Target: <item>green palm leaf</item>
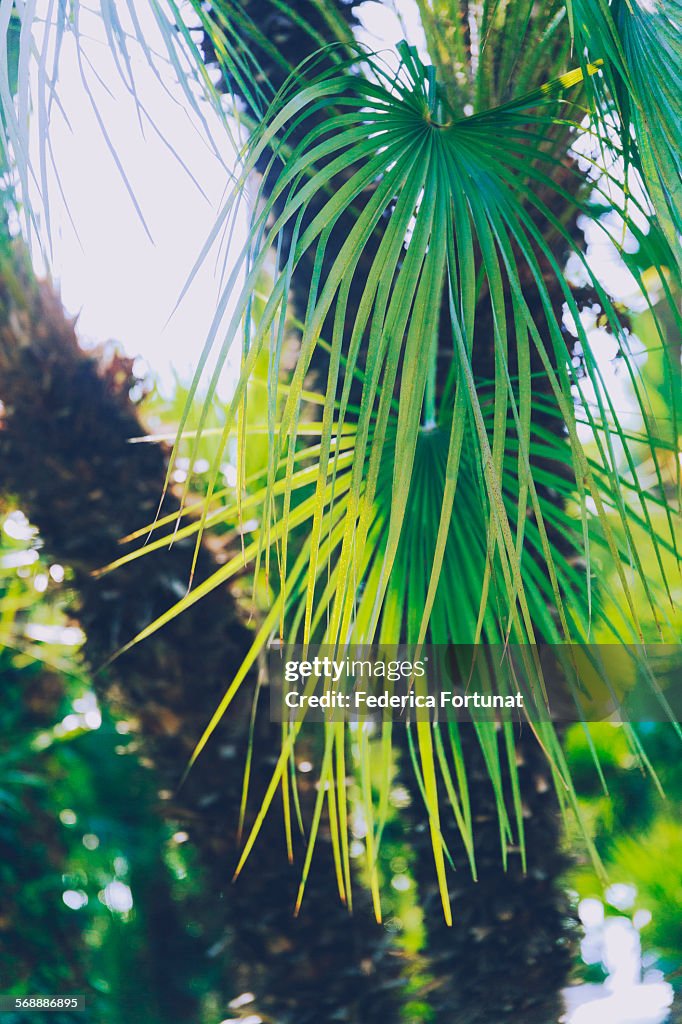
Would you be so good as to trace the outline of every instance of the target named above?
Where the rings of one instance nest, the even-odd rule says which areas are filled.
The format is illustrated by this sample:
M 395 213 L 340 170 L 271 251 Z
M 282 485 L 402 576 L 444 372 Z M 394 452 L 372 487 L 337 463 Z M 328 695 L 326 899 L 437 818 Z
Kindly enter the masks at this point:
M 642 40 L 660 31 L 670 71 L 674 3 L 665 4 L 665 17 L 596 0 L 571 0 L 569 8 L 578 68 L 545 83 L 537 71 L 569 45 L 562 7 L 540 36 L 537 18 L 516 5 L 483 5 L 481 43 L 472 74 L 476 103 L 467 117 L 453 76 L 425 65 L 406 43 L 399 48 L 397 67 L 354 45 L 342 31 L 339 45 L 318 51 L 274 93 L 239 46 L 239 32 L 258 33 L 237 5 L 221 3 L 215 18 L 196 8 L 222 63 L 261 118 L 242 150 L 234 183 L 200 260 L 228 226 L 257 167 L 263 172 L 246 243 L 227 279 L 188 397 L 206 394 L 190 454 L 197 452 L 231 345 L 241 345 L 242 367 L 225 417 L 202 515 L 118 560 L 117 566 L 180 537 L 200 537 L 207 524 L 253 525 L 241 551 L 129 642 L 139 642 L 249 564 L 273 589 L 273 601 L 195 752 L 197 757 L 272 635 L 342 650 L 347 643 L 524 644 L 531 674 L 535 642 L 568 643 L 609 635 L 610 623 L 592 583 L 592 567 L 606 561 L 615 567 L 629 632 L 615 634 L 619 642 L 646 639 L 632 583 L 637 579 L 662 636 L 659 589 L 672 593 L 663 552 L 677 559 L 674 513 L 639 484 L 633 440 L 621 424 L 564 268 L 566 252 L 577 259 L 621 348 L 658 484 L 663 478 L 652 416 L 623 322 L 558 207 L 596 223 L 608 234 L 570 149 L 581 138 L 592 138 L 599 193 L 618 160 L 641 169 L 670 245 L 679 229 L 675 100 L 660 71 L 648 96 L 643 87 L 653 69 Z M 473 862 L 472 825 L 456 722 L 439 731 L 419 721 L 411 746 L 427 812 L 446 919 L 450 917 L 439 794 L 445 792 Z M 339 891 L 351 902 L 343 737 L 331 725 L 325 729 L 322 776 L 303 873 L 304 885 L 324 805 L 331 821 Z M 477 733 L 496 794 L 503 856 L 512 838 L 524 849 L 521 803 L 509 729 L 500 747 L 491 722 L 477 721 Z M 368 828 L 368 873 L 379 917 L 377 861 L 388 797 L 391 733 L 387 729 L 376 805 L 367 744 L 360 753 L 361 788 Z M 12 149 L 27 194 L 28 49 L 20 57 L 16 108 L 6 72 L 0 75 L 7 149 Z M 245 476 L 245 445 L 251 426 L 249 384 L 266 359 L 268 465 L 254 482 Z M 155 7 L 171 63 L 190 57 L 205 93 L 220 107 L 186 26 L 173 5 Z M 304 271 L 310 284 L 296 367 L 283 388 L 282 346 L 292 280 Z M 517 62 L 508 40 L 497 65 L 488 58 L 505 6 L 544 56 L 534 68 Z M 240 871 L 280 785 L 287 790 L 291 756 L 302 724 L 284 730 L 281 754 L 238 865 Z M 529 722 L 548 756 L 563 807 L 578 806 L 553 724 L 532 718 Z M 627 194 L 616 216 L 646 250 L 657 223 L 646 204 Z M 218 469 L 231 439 L 237 438 L 238 483 L 235 502 L 219 505 Z M 475 349 L 483 323 L 488 325 L 494 379 L 481 381 Z M 659 579 L 642 566 L 634 531 L 643 524 L 652 537 Z M 563 305 L 576 325 L 583 367 L 574 366 L 562 327 Z M 256 302 L 274 250 L 284 253 L 264 300 Z M 126 42 L 110 21 L 110 42 L 126 68 Z M 507 757 L 513 805 L 506 807 L 501 756 Z M 651 263 L 672 296 L 660 254 L 651 245 Z M 653 529 L 652 508 L 663 506 L 667 518 L 660 534 Z M 620 129 L 605 130 L 612 104 L 618 104 Z M 315 403 L 308 376 L 324 366 Z M 0 26 L 9 26 L 12 5 L 0 0 Z M 31 11 L 22 10 L 24 37 L 31 37 Z M 439 5 L 422 5 L 426 28 Z M 215 369 L 204 382 L 204 371 L 215 348 Z M 50 95 L 55 83 L 45 72 L 41 86 Z M 153 523 L 155 532 L 173 524 L 168 516 Z M 634 150 L 627 134 L 632 122 L 639 146 Z M 537 701 L 542 701 L 542 674 L 536 673 Z
M 605 132 L 613 131 L 613 113 L 623 121 L 621 135 L 626 143 L 625 157 L 632 160 L 644 179 L 674 257 L 679 261 L 679 247 L 682 228 L 682 7 L 678 0 L 616 0 L 610 4 L 603 0 L 566 0 L 577 52 L 592 60 L 599 57 L 605 60 L 607 71 L 604 81 L 595 86 L 597 107 Z M 635 148 L 630 145 L 629 136 L 631 127 L 636 141 Z

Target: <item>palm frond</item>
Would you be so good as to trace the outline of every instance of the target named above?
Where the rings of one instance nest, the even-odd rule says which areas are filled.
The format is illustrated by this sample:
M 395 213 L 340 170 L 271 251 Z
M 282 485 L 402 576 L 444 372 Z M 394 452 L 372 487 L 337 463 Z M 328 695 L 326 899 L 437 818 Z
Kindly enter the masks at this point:
M 674 257 L 678 262 L 682 229 L 682 7 L 678 0 L 619 0 L 610 4 L 603 0 L 567 0 L 576 50 L 582 60 L 604 59 L 606 68 L 605 78 L 594 86 L 596 107 L 605 132 L 619 131 L 624 141 L 625 174 L 630 159 L 643 177 Z M 615 129 L 614 118 L 620 119 L 621 127 Z M 633 131 L 635 144 L 629 140 Z
M 200 19 L 224 67 L 262 117 L 242 148 L 236 178 L 200 261 L 220 236 L 257 168 L 262 171 L 247 239 L 226 281 L 187 401 L 206 394 L 190 450 L 193 463 L 229 350 L 241 345 L 241 372 L 225 414 L 202 514 L 118 560 L 110 569 L 180 537 L 200 536 L 208 524 L 226 523 L 250 535 L 242 550 L 128 643 L 138 643 L 249 564 L 274 594 L 250 650 L 196 749 L 197 757 L 272 636 L 344 650 L 348 644 L 515 643 L 532 652 L 536 642 L 571 643 L 614 633 L 591 577 L 602 561 L 614 566 L 625 613 L 617 641 L 638 643 L 647 638 L 632 579 L 645 595 L 649 615 L 663 636 L 659 590 L 672 594 L 667 555 L 678 561 L 673 511 L 639 484 L 636 453 L 644 444 L 660 485 L 663 478 L 651 409 L 622 317 L 604 289 L 568 221 L 583 216 L 623 249 L 589 193 L 603 189 L 614 217 L 646 248 L 657 222 L 648 205 L 627 192 L 620 207 L 606 186 L 614 161 L 636 160 L 625 127 L 636 127 L 640 166 L 661 222 L 678 231 L 671 149 L 674 136 L 664 123 L 643 145 L 639 137 L 660 103 L 669 114 L 672 100 L 660 80 L 648 100 L 637 96 L 647 70 L 630 71 L 625 49 L 636 54 L 651 23 L 643 7 L 635 25 L 617 4 L 571 0 L 569 10 L 578 67 L 545 82 L 516 61 L 509 41 L 498 65 L 487 60 L 497 21 L 486 3 L 476 57 L 473 114 L 465 115 L 456 87 L 405 43 L 391 64 L 355 45 L 341 29 L 339 44 L 314 51 L 276 92 L 261 79 L 238 39 L 245 26 L 240 6 L 224 3 Z M 430 828 L 444 911 L 449 916 L 439 791 L 446 792 L 467 850 L 474 850 L 456 722 L 440 732 L 419 721 L 411 745 Z M 567 254 L 575 258 L 600 304 L 609 330 L 618 341 L 644 430 L 635 442 L 621 423 L 564 267 Z M 351 901 L 343 737 L 333 723 L 325 728 L 321 779 L 303 885 L 325 802 L 332 825 L 339 892 Z M 499 744 L 493 723 L 480 720 L 475 726 L 496 795 L 503 857 L 512 838 L 523 850 L 523 819 L 510 730 Z M 16 108 L 6 72 L 0 75 L 8 147 L 26 178 L 31 11 L 23 7 Z M 387 804 L 391 737 L 388 729 L 377 802 L 368 749 L 360 750 L 360 789 L 369 831 L 367 872 L 379 917 L 377 859 Z M 249 390 L 255 369 L 266 362 L 268 464 L 255 481 L 246 476 L 246 442 L 251 426 Z M 172 64 L 190 60 L 204 93 L 219 105 L 188 29 L 173 6 L 154 7 Z M 292 280 L 303 271 L 309 284 L 297 363 L 285 388 L 282 354 Z M 511 4 L 509 12 L 548 58 L 565 52 L 570 35 L 556 4 L 550 27 Z M 246 843 L 238 871 L 248 856 L 275 794 L 286 782 L 301 722 L 285 729 L 278 762 Z M 562 807 L 578 806 L 553 723 L 528 719 L 549 760 Z M 226 447 L 236 439 L 238 477 L 235 498 L 219 505 L 218 472 Z M 586 136 L 592 143 L 598 182 L 589 188 L 569 148 Z M 659 578 L 642 565 L 634 533 L 641 525 L 651 533 Z M 562 328 L 565 309 L 575 324 L 582 357 L 577 368 Z M 651 245 L 651 264 L 671 298 L 665 253 Z M 127 74 L 127 42 L 110 19 L 109 38 Z M 256 302 L 273 252 L 283 253 L 266 298 Z M 493 379 L 481 380 L 478 359 L 483 331 Z M 622 120 L 616 131 L 604 130 L 614 102 Z M 309 375 L 325 366 L 314 403 Z M 652 507 L 665 511 L 664 529 L 653 530 Z M 502 784 L 504 759 L 512 790 L 509 808 Z M 43 89 L 50 96 L 56 84 L 43 68 Z M 6 29 L 11 5 L 1 0 L 0 19 Z M 155 533 L 173 525 L 173 516 L 153 523 Z M 592 6 L 600 14 L 584 39 Z M 635 266 L 634 280 L 648 301 L 645 285 Z M 216 369 L 202 381 L 213 349 Z M 62 12 L 57 32 L 70 28 Z

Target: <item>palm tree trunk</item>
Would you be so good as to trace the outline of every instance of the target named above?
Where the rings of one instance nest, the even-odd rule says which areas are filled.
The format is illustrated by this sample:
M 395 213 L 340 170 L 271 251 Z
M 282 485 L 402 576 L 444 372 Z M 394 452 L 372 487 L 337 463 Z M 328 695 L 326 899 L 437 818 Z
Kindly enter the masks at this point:
M 360 891 L 352 918 L 336 894 L 328 834 L 323 826 L 300 918 L 291 917 L 300 873 L 301 841 L 296 866 L 287 866 L 282 820 L 274 807 L 245 871 L 233 886 L 229 883 L 239 853 L 236 833 L 254 681 L 244 688 L 230 714 L 180 790 L 176 786 L 194 746 L 249 645 L 251 636 L 228 589 L 219 589 L 93 678 L 101 697 L 124 710 L 137 724 L 146 766 L 156 771 L 161 812 L 188 832 L 198 850 L 206 875 L 206 897 L 202 910 L 208 925 L 207 946 L 228 950 L 237 966 L 237 990 L 256 992 L 258 1013 L 281 1024 L 327 1021 L 372 1022 L 396 1018 L 396 981 L 399 965 Z M 25 258 L 13 253 L 0 268 L 0 456 L 2 491 L 16 495 L 53 557 L 74 570 L 75 612 L 87 635 L 83 657 L 97 671 L 116 649 L 177 600 L 186 588 L 191 550 L 179 543 L 158 557 L 143 559 L 100 579 L 91 572 L 121 554 L 119 538 L 153 518 L 166 471 L 166 454 L 157 446 L 128 444 L 128 439 L 144 432 L 128 394 L 132 381 L 129 361 L 116 358 L 107 363 L 80 350 L 74 329 L 49 285 L 34 282 Z M 252 777 L 256 797 L 268 784 L 279 745 L 279 732 L 262 706 L 257 715 Z M 199 557 L 198 582 L 217 568 L 214 557 L 204 546 Z M 312 783 L 301 791 L 304 805 L 315 798 Z
M 449 928 L 443 919 L 440 896 L 434 872 L 431 840 L 410 767 L 404 768 L 400 778 L 413 798 L 407 813 L 412 826 L 409 839 L 413 852 L 413 865 L 428 938 L 427 967 L 433 980 L 428 997 L 437 1022 L 464 1024 L 556 1024 L 564 1011 L 561 990 L 566 985 L 573 958 L 573 935 L 575 924 L 560 880 L 568 861 L 561 851 L 557 807 L 546 760 L 532 736 L 516 740 L 519 779 L 524 799 L 524 823 L 527 863 L 524 871 L 519 848 L 509 849 L 507 868 L 503 867 L 498 817 L 490 778 L 473 727 L 462 724 L 460 731 L 474 821 L 477 881 L 472 880 L 469 860 L 452 814 L 446 807 L 442 819 L 443 835 L 455 869 L 449 872 L 449 890 L 454 922 Z M 500 750 L 500 764 L 505 765 L 506 751 Z

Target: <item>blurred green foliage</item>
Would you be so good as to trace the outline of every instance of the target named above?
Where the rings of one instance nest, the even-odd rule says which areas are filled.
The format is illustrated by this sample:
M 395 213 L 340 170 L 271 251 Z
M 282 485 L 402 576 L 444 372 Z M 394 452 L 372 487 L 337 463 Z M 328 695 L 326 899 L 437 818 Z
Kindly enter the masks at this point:
M 160 801 L 170 794 L 156 793 L 151 775 L 140 769 L 133 723 L 101 709 L 78 657 L 79 632 L 68 619 L 68 573 L 43 558 L 38 537 L 18 510 L 0 506 L 0 673 L 4 696 L 0 712 L 0 992 L 5 995 L 50 994 L 85 994 L 88 1019 L 118 1024 L 140 1021 L 162 1024 L 204 1020 L 203 1012 L 216 1009 L 217 965 L 205 957 L 205 922 L 193 910 L 193 901 L 201 886 L 201 878 L 184 835 L 157 814 Z M 81 1013 L 33 1013 L 32 1024 L 62 1024 L 83 1019 Z M 26 1022 L 26 1013 L 2 1015 L 7 1024 Z
M 622 915 L 635 920 L 641 932 L 642 948 L 678 988 L 681 980 L 678 975 L 682 950 L 682 925 L 679 909 L 682 904 L 682 832 L 680 825 L 682 806 L 682 762 L 679 756 L 679 737 L 673 724 L 639 723 L 638 732 L 658 777 L 660 788 L 637 766 L 624 730 L 616 725 L 603 723 L 589 728 L 604 774 L 607 789 L 601 787 L 594 768 L 593 754 L 584 729 L 575 726 L 567 737 L 567 753 L 581 797 L 584 814 L 607 873 L 607 882 L 602 881 L 587 860 L 577 860 L 568 880 L 581 899 L 594 898 L 602 900 L 607 916 Z M 633 887 L 632 900 L 623 906 L 615 894 L 622 885 Z
M 682 766 L 679 727 L 672 723 L 638 722 L 635 728 L 655 775 L 641 769 L 625 730 L 617 724 L 603 723 L 571 728 L 566 738 L 566 754 L 581 801 L 583 815 L 606 870 L 607 880 L 600 879 L 581 849 L 578 837 L 568 834 L 567 839 L 575 864 L 567 881 L 581 899 L 594 897 L 602 902 L 606 916 L 624 916 L 637 923 L 646 963 L 662 970 L 677 989 L 682 988 L 679 971 L 682 960 L 682 828 Z M 680 446 L 679 430 L 682 392 L 679 382 L 680 350 L 678 332 L 670 325 L 667 358 L 655 333 L 652 315 L 647 312 L 632 317 L 632 332 L 646 353 L 638 363 L 651 402 L 652 420 L 659 433 L 661 466 L 673 497 Z M 682 637 L 682 587 L 678 578 L 670 599 L 660 591 L 658 613 L 673 636 Z M 646 531 L 639 529 L 635 536 L 643 563 L 653 565 L 654 553 Z M 653 489 L 657 485 L 643 445 L 639 468 L 643 481 Z M 606 572 L 600 582 L 605 600 L 616 588 L 615 573 Z M 622 905 L 618 897 L 622 885 L 632 887 L 632 901 Z M 602 979 L 605 971 L 594 966 L 582 973 L 591 980 Z M 595 767 L 595 754 L 603 771 L 603 783 Z M 619 614 L 614 602 L 608 613 L 611 618 Z M 670 408 L 670 394 L 676 396 L 677 408 Z M 642 592 L 638 592 L 640 610 L 645 608 Z M 679 377 L 671 388 L 670 373 Z M 672 568 L 673 555 L 663 554 Z M 640 429 L 635 420 L 632 430 Z

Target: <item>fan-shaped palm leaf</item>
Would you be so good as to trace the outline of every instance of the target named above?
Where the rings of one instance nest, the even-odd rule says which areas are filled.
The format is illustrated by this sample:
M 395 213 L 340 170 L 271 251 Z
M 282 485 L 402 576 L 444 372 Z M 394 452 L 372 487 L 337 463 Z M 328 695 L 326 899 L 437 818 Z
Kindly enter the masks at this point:
M 201 258 L 220 237 L 256 167 L 265 168 L 247 241 L 228 278 L 189 395 L 197 396 L 211 349 L 219 353 L 206 389 L 208 410 L 231 345 L 242 344 L 242 369 L 229 407 L 202 516 L 173 534 L 197 537 L 209 522 L 255 520 L 254 535 L 241 552 L 130 641 L 136 644 L 250 562 L 267 576 L 275 594 L 246 659 L 197 747 L 198 755 L 270 636 L 278 630 L 287 641 L 322 642 L 339 651 L 349 643 L 444 642 L 579 642 L 607 624 L 592 588 L 592 569 L 602 556 L 615 566 L 632 631 L 618 640 L 645 639 L 629 576 L 639 578 L 653 619 L 663 628 L 656 584 L 669 591 L 662 551 L 677 553 L 672 511 L 663 537 L 653 531 L 651 508 L 662 501 L 640 487 L 629 433 L 622 427 L 564 269 L 565 252 L 577 259 L 622 350 L 658 483 L 663 479 L 651 415 L 624 325 L 555 201 L 596 224 L 618 245 L 618 234 L 601 221 L 569 148 L 580 136 L 593 136 L 599 176 L 592 189 L 607 191 L 613 161 L 633 159 L 628 136 L 603 130 L 609 102 L 618 101 L 624 126 L 623 80 L 637 102 L 632 124 L 642 130 L 659 105 L 670 111 L 670 95 L 660 82 L 647 100 L 637 95 L 645 69 L 631 70 L 624 50 L 637 51 L 636 32 L 652 30 L 644 11 L 636 26 L 600 0 L 597 29 L 576 53 L 577 68 L 541 85 L 528 71 L 529 91 L 504 95 L 478 52 L 474 114 L 465 117 L 447 80 L 403 44 L 397 67 L 351 44 L 320 50 L 271 98 L 235 44 L 240 8 L 222 3 L 218 20 L 201 17 L 232 77 L 253 91 L 253 107 L 265 113 L 243 150 L 236 181 Z M 444 908 L 449 916 L 438 793 L 444 785 L 468 851 L 473 841 L 455 722 L 441 733 L 418 721 L 414 758 L 431 828 Z M 325 800 L 337 834 L 334 846 L 340 891 L 351 898 L 341 734 L 333 722 L 326 726 L 322 784 L 312 827 L 313 839 Z M 251 374 L 266 352 L 269 457 L 263 480 L 251 488 L 243 470 Z M 509 729 L 504 734 L 513 791 L 513 825 L 502 793 L 500 755 L 492 723 L 479 720 L 476 727 L 497 797 L 503 852 L 513 831 L 523 848 L 523 825 Z M 675 210 L 673 135 L 665 125 L 640 148 L 640 164 L 658 210 Z M 297 363 L 286 389 L 281 388 L 281 356 L 291 280 L 302 267 L 313 268 Z M 377 906 L 376 857 L 385 817 L 388 772 L 383 768 L 377 808 L 365 753 L 361 786 L 369 830 L 368 868 Z M 616 215 L 648 252 L 665 291 L 668 278 L 645 228 L 654 223 L 647 206 L 628 194 Z M 26 61 L 20 58 L 18 115 L 7 100 L 8 78 L 0 82 L 7 115 L 7 137 L 25 173 Z M 577 803 L 552 723 L 529 716 L 548 755 L 563 805 Z M 217 471 L 226 445 L 236 435 L 238 476 L 236 505 L 215 508 Z M 277 788 L 283 784 L 301 722 L 288 729 L 268 792 L 244 847 L 244 863 Z M 319 349 L 328 353 L 319 421 L 310 424 L 307 378 Z M 477 375 L 474 340 L 486 312 L 495 377 L 484 384 Z M 653 581 L 641 562 L 633 534 L 635 523 L 650 530 L 660 577 Z M 178 11 L 162 19 L 169 52 L 197 57 L 186 26 L 174 35 Z M 583 369 L 575 368 L 565 339 L 557 294 L 576 325 Z M 253 302 L 274 250 L 287 252 L 263 304 Z M 571 1 L 573 33 L 586 32 L 588 2 Z M 541 426 L 546 415 L 564 424 L 565 436 Z M 490 4 L 483 7 L 483 27 L 496 30 Z M 590 427 L 591 449 L 581 443 L 579 425 Z M 505 81 L 512 82 L 513 55 L 507 49 Z M 438 360 L 449 368 L 447 381 L 437 379 Z M 340 224 L 345 232 L 340 245 L 329 241 Z M 350 303 L 351 288 L 359 283 L 360 301 Z M 585 96 L 593 102 L 587 129 Z M 207 421 L 201 415 L 193 449 Z M 111 43 L 126 53 L 116 32 Z M 454 755 L 454 775 L 444 748 Z

